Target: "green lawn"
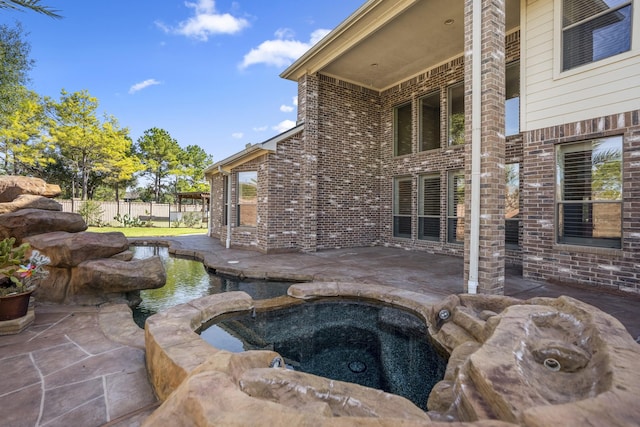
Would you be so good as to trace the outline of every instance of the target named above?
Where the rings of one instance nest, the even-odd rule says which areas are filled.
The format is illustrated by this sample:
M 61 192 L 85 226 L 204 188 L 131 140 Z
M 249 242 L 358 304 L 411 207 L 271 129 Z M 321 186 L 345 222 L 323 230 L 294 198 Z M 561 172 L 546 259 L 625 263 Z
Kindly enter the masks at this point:
M 87 231 L 96 232 L 109 232 L 118 231 L 123 233 L 127 237 L 151 237 L 172 236 L 176 236 L 190 234 L 205 234 L 208 230 L 205 228 L 193 228 L 181 227 L 177 228 L 173 227 L 172 228 L 166 227 L 126 227 L 128 228 L 120 227 L 89 227 Z

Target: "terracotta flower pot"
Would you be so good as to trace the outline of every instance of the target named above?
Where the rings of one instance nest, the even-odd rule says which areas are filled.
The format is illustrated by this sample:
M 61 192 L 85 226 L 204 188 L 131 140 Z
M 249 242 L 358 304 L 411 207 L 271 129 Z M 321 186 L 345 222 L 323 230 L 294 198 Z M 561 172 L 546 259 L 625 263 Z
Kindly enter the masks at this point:
M 25 316 L 28 310 L 29 301 L 32 291 L 28 291 L 23 293 L 0 297 L 0 321 L 13 320 Z

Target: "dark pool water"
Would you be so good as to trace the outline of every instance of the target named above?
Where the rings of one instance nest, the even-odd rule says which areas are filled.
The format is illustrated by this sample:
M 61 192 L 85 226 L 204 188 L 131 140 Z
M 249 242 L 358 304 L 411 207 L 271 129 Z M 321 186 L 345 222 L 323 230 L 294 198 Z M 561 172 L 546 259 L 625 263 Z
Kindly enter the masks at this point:
M 133 246 L 134 258 L 141 259 L 156 255 L 160 257 L 163 262 L 167 275 L 167 282 L 163 288 L 140 291 L 142 301 L 139 306 L 134 309 L 134 320 L 143 329 L 146 318 L 155 313 L 163 311 L 173 306 L 207 295 L 233 291 L 243 291 L 247 293 L 254 299 L 266 299 L 285 294 L 291 282 L 277 282 L 258 280 L 241 280 L 231 277 L 209 273 L 200 261 L 171 256 L 166 247 L 152 246 Z
M 411 313 L 391 307 L 346 300 L 335 302 L 314 302 L 265 312 L 247 313 L 222 320 L 201 331 L 201 336 L 215 347 L 235 352 L 258 349 L 274 350 L 283 356 L 288 367 L 297 370 L 337 380 L 351 382 L 385 391 L 406 397 L 419 407 L 425 410 L 428 396 L 433 386 L 443 378 L 447 362 L 433 347 L 424 323 Z

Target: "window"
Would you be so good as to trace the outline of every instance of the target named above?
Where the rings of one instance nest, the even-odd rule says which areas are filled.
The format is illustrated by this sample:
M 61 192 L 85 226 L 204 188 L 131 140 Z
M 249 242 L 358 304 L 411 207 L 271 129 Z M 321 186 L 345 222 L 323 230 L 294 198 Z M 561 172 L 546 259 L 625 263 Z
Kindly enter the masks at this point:
M 505 164 L 506 183 L 505 200 L 505 244 L 507 248 L 519 248 L 519 243 L 520 211 L 519 200 L 520 196 L 519 187 L 519 176 L 520 168 L 518 163 Z
M 562 0 L 562 47 L 563 57 L 562 70 L 566 71 L 582 65 L 597 61 L 630 50 L 631 46 L 631 34 L 632 0 Z
M 465 143 L 465 124 L 464 91 L 464 84 L 460 83 L 448 88 L 448 139 L 449 145 L 460 145 Z
M 394 216 L 393 229 L 393 237 L 411 238 L 412 232 L 412 220 L 411 216 L 412 212 L 412 180 L 409 176 L 404 178 L 396 178 L 394 181 L 394 199 L 393 212 Z
M 440 101 L 440 93 L 437 92 L 420 99 L 420 150 L 423 151 L 440 148 L 440 118 L 441 114 Z
M 556 192 L 557 239 L 558 243 L 602 247 L 621 248 L 622 224 L 622 137 L 613 137 L 585 142 L 561 145 L 557 147 L 557 177 Z
M 505 93 L 506 97 L 505 108 L 505 135 L 509 136 L 520 133 L 520 94 L 520 66 L 519 61 L 506 66 L 506 84 Z
M 394 108 L 394 152 L 395 156 L 400 156 L 412 153 L 412 112 L 411 103 Z
M 237 226 L 257 227 L 257 171 L 249 171 L 247 172 L 238 172 L 238 193 L 237 216 Z
M 440 176 L 436 175 L 424 176 L 420 177 L 420 191 L 419 212 L 418 217 L 419 225 L 418 238 L 426 240 L 439 241 L 440 237 Z
M 229 185 L 229 176 L 227 175 L 223 175 L 223 206 L 222 221 L 222 225 L 228 225 L 229 218 L 228 218 L 229 188 L 228 183 Z
M 464 198 L 465 189 L 464 172 L 459 170 L 449 172 L 448 181 L 448 187 L 447 224 L 447 241 L 450 243 L 464 243 L 464 228 L 465 202 Z

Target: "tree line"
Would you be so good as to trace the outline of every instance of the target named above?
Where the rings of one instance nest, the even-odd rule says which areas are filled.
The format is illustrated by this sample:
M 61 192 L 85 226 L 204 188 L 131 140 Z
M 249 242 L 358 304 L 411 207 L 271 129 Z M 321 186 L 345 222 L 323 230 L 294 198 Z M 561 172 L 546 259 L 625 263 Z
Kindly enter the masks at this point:
M 0 28 L 0 173 L 35 176 L 60 185 L 64 197 L 99 200 L 118 200 L 123 197 L 125 189 L 133 189 L 134 198 L 144 201 L 173 202 L 177 192 L 209 191 L 204 178 L 204 170 L 212 161 L 212 157 L 196 144 L 184 148 L 164 129 L 152 127 L 134 142 L 129 134 L 129 129 L 121 126 L 115 116 L 98 114 L 99 101 L 86 90 L 71 92 L 61 89 L 59 100 L 42 96 L 27 88 L 29 81 L 28 73 L 35 63 L 29 58 L 30 46 L 19 23 L 12 27 L 2 24 Z M 140 179 L 144 185 L 137 185 Z

